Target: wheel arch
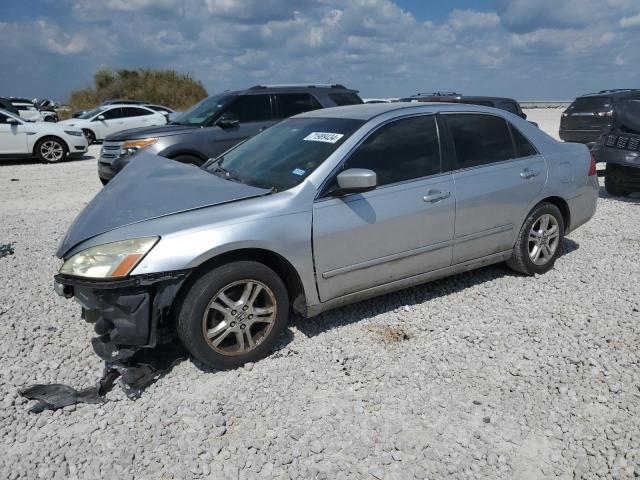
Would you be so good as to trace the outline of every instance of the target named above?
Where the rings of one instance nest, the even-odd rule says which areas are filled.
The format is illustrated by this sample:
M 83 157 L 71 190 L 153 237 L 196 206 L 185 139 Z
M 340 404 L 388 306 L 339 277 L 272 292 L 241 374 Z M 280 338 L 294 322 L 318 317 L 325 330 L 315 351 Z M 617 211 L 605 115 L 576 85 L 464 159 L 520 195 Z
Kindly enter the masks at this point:
M 97 140 L 95 132 L 90 128 L 84 127 L 85 128 L 81 128 L 82 132 L 90 132 L 95 140 L 96 138 Z
M 565 234 L 572 230 L 570 229 L 571 221 L 571 214 L 569 206 L 566 200 L 561 197 L 557 196 L 550 196 L 543 199 L 538 203 L 546 202 L 552 204 L 557 207 L 560 211 L 563 218 Z
M 290 262 L 281 255 L 270 250 L 259 248 L 242 248 L 224 252 L 205 261 L 193 269 L 188 279 L 182 286 L 176 297 L 175 305 L 180 305 L 193 283 L 205 273 L 219 266 L 236 261 L 254 261 L 270 268 L 282 279 L 289 295 L 291 307 L 295 313 L 304 315 L 306 311 L 306 297 L 304 287 L 300 275 Z
M 37 156 L 37 149 L 39 145 L 43 142 L 48 139 L 53 139 L 59 141 L 63 144 L 67 151 L 68 155 L 70 151 L 69 146 L 66 141 L 62 138 L 56 135 L 52 134 L 45 134 L 36 140 L 33 145 L 33 150 L 32 152 L 34 156 Z
M 183 155 L 187 156 L 191 156 L 200 159 L 204 164 L 208 159 L 200 152 L 188 149 L 179 149 L 171 152 L 167 154 L 161 154 L 170 159 L 177 159 L 175 158 Z

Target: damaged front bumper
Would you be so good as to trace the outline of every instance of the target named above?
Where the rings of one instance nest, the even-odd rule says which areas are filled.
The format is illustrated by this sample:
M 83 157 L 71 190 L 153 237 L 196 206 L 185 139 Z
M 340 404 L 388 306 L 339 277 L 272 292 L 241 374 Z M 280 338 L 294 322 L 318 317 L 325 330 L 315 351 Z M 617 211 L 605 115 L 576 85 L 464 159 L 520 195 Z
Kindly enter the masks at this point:
M 92 340 L 93 348 L 97 355 L 109 363 L 129 359 L 142 348 L 152 348 L 160 344 L 168 343 L 175 338 L 175 330 L 172 318 L 174 300 L 184 282 L 189 275 L 189 271 L 166 272 L 112 280 L 92 280 L 60 274 L 55 276 L 54 289 L 58 294 L 66 298 L 74 297 L 82 307 L 82 318 L 93 324 L 97 336 Z

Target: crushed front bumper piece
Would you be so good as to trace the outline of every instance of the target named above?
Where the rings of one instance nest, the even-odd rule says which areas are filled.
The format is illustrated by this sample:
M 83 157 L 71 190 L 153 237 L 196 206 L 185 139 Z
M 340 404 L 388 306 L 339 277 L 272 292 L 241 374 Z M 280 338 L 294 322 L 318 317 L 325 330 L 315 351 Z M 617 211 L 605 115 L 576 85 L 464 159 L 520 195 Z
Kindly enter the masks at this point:
M 89 280 L 59 274 L 55 276 L 54 290 L 60 295 L 66 298 L 74 297 L 82 307 L 82 318 L 93 324 L 97 337 L 92 340 L 95 353 L 107 362 L 126 361 L 142 348 L 152 348 L 159 344 L 167 343 L 175 338 L 175 330 L 172 325 L 171 313 L 174 300 L 181 286 L 189 275 L 187 271 L 165 273 L 139 276 L 115 280 Z

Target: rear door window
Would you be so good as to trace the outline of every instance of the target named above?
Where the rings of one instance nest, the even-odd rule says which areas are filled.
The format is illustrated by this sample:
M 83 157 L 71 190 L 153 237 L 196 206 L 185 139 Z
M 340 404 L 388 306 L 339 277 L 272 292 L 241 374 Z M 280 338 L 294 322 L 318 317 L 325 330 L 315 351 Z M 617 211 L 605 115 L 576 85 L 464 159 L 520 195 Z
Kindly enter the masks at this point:
M 240 123 L 247 122 L 253 122 L 269 120 L 273 118 L 271 107 L 270 95 L 264 94 L 260 95 L 244 95 L 240 96 L 226 109 L 226 113 L 230 113 L 236 115 Z
M 357 94 L 353 93 L 330 93 L 329 98 L 338 106 L 354 105 L 364 103 L 361 99 Z
M 514 148 L 506 120 L 497 116 L 477 114 L 448 114 L 444 116 L 450 132 L 456 155 L 458 169 L 470 168 L 508 160 L 514 157 Z
M 287 94 L 276 94 L 275 96 L 278 108 L 278 118 L 287 118 L 297 114 L 322 108 L 322 107 L 318 101 L 308 93 L 291 93 Z
M 375 171 L 377 175 L 377 181 L 379 186 L 410 180 L 440 173 L 440 151 L 437 130 L 434 115 L 411 117 L 394 121 L 381 127 L 370 135 L 345 162 L 344 169 L 357 168 L 363 168 Z

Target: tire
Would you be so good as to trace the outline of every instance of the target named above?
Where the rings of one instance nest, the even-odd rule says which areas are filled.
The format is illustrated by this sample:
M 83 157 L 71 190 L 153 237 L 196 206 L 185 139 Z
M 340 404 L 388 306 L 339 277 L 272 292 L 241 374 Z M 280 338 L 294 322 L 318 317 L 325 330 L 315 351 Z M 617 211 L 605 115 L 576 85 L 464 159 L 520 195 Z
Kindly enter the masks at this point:
M 178 156 L 171 158 L 174 160 L 181 163 L 190 164 L 198 166 L 198 167 L 203 165 L 204 163 L 201 159 L 195 156 L 191 155 L 178 155 Z
M 618 179 L 618 175 L 623 173 L 621 168 L 607 163 L 605 173 L 605 189 L 610 195 L 623 197 L 629 195 L 631 191 L 620 186 Z
M 110 181 L 101 177 L 99 177 L 100 181 L 101 182 L 103 186 L 108 185 L 106 184 Z
M 37 142 L 34 149 L 34 153 L 41 162 L 46 163 L 54 163 L 66 159 L 68 153 L 68 149 L 64 141 L 56 137 L 44 137 Z
M 196 279 L 186 294 L 177 311 L 177 330 L 180 340 L 194 357 L 209 367 L 220 369 L 234 368 L 260 359 L 269 354 L 288 322 L 289 300 L 286 288 L 280 277 L 272 270 L 263 264 L 251 261 L 236 261 L 215 268 Z M 252 348 L 250 338 L 254 344 Z
M 83 129 L 83 133 L 84 133 L 86 140 L 87 138 L 88 145 L 91 145 L 96 142 L 96 138 L 94 132 L 91 132 L 93 131 L 87 129 Z
M 552 269 L 556 260 L 562 251 L 565 227 L 563 218 L 559 209 L 554 205 L 546 202 L 542 202 L 532 209 L 522 226 L 515 244 L 511 259 L 506 262 L 510 268 L 526 275 L 542 274 Z

